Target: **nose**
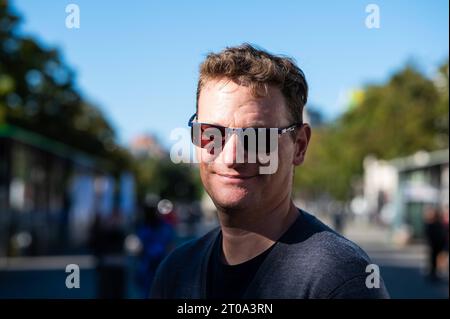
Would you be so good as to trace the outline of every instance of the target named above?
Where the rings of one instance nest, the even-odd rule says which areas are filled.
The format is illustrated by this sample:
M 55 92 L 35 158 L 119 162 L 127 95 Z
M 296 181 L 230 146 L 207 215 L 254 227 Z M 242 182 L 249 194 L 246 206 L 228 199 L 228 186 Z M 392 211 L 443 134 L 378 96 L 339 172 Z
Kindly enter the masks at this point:
M 236 134 L 232 134 L 232 135 L 228 137 L 220 155 L 218 158 L 219 162 L 220 161 L 227 166 L 227 167 L 232 168 L 236 167 L 238 165 L 237 160 L 237 138 Z

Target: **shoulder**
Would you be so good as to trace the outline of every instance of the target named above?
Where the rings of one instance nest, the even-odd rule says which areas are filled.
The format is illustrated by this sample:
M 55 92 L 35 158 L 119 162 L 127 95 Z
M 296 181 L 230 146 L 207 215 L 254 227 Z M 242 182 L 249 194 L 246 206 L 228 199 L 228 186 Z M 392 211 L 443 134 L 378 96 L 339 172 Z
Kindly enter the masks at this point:
M 219 232 L 219 228 L 216 228 L 201 237 L 187 242 L 178 247 L 167 256 L 160 264 L 156 272 L 151 293 L 151 297 L 156 298 L 164 298 L 168 296 L 168 292 L 175 290 L 173 285 L 185 282 L 191 283 L 195 281 L 194 279 L 198 274 L 198 270 L 202 265 L 209 249 L 212 245 Z
M 361 264 L 366 264 L 371 261 L 367 254 L 356 244 L 333 230 L 318 219 L 306 212 L 302 211 L 298 219 L 288 232 L 284 238 L 284 242 L 288 244 L 289 248 L 293 253 L 298 252 L 310 254 L 311 260 L 319 260 L 323 263 L 330 259 L 334 263 L 339 262 L 343 262 L 347 263 L 351 262 Z
M 200 238 L 191 240 L 181 245 L 173 250 L 162 262 L 160 268 L 171 268 L 179 266 L 186 267 L 186 261 L 192 261 L 198 258 L 202 258 L 209 247 L 214 241 L 217 236 L 219 232 L 219 228 L 215 228 Z
M 334 231 L 319 220 L 313 216 L 305 212 L 301 212 L 299 219 L 290 230 L 291 234 L 285 238 L 284 247 L 285 265 L 290 271 L 292 277 L 296 278 L 304 284 L 307 276 L 306 285 L 309 287 L 311 295 L 319 296 L 328 298 L 340 292 L 341 287 L 347 291 L 351 291 L 351 287 L 358 286 L 358 291 L 366 291 L 365 281 L 367 276 L 369 275 L 367 266 L 372 263 L 369 257 L 358 245 Z

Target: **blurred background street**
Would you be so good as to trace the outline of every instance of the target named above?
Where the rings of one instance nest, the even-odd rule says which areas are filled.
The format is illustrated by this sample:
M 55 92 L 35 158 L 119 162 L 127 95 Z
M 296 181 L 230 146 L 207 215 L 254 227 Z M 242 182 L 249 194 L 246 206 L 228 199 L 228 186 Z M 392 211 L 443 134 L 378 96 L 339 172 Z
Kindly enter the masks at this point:
M 178 245 L 202 235 L 218 225 L 215 208 L 202 186 L 187 125 L 189 117 L 195 112 L 198 66 L 207 53 L 246 42 L 253 43 L 274 53 L 292 56 L 304 71 L 310 87 L 304 118 L 312 127 L 312 138 L 304 163 L 295 170 L 293 197 L 297 206 L 316 216 L 363 248 L 379 267 L 392 298 L 448 298 L 449 188 L 449 3 L 445 0 L 428 1 L 420 0 L 377 1 L 381 27 L 371 27 L 366 1 L 280 1 L 276 4 L 233 1 L 225 3 L 201 1 L 170 4 L 135 0 L 132 4 L 79 0 L 70 5 L 59 1 L 0 0 L 0 298 L 146 298 L 159 263 Z M 76 273 L 66 272 L 66 265 L 79 266 L 80 288 L 69 288 Z M 187 136 L 182 155 L 175 151 L 177 131 Z
M 5 260 L 0 263 L 0 282 L 9 289 L 0 289 L 0 298 L 96 298 L 96 287 L 95 283 L 97 279 L 94 264 L 94 259 L 90 256 L 46 258 L 33 257 L 16 260 L 6 270 Z M 386 240 L 389 236 L 386 230 L 363 225 L 359 223 L 346 226 L 345 233 L 346 237 L 359 244 L 368 254 L 374 263 L 380 267 L 381 274 L 392 298 L 412 299 L 448 298 L 448 267 L 446 273 L 442 273 L 442 281 L 430 281 L 427 277 L 427 247 L 423 244 L 416 244 L 405 247 L 397 247 L 391 244 Z M 64 271 L 65 266 L 72 263 L 80 265 L 81 269 L 81 289 L 67 289 L 64 284 L 66 275 Z M 139 294 L 134 285 L 133 276 L 129 273 L 126 279 L 127 284 L 126 297 L 131 298 L 138 298 Z M 128 270 L 133 269 L 133 261 L 130 257 Z
M 427 246 L 423 243 L 411 244 L 406 247 L 399 247 L 391 244 L 386 240 L 389 236 L 385 229 L 379 229 L 362 225 L 348 225 L 345 232 L 346 237 L 359 244 L 367 253 L 371 257 L 372 261 L 380 267 L 380 271 L 390 294 L 392 298 L 448 298 L 448 265 L 447 272 L 442 274 L 442 281 L 433 282 L 427 279 L 428 257 Z

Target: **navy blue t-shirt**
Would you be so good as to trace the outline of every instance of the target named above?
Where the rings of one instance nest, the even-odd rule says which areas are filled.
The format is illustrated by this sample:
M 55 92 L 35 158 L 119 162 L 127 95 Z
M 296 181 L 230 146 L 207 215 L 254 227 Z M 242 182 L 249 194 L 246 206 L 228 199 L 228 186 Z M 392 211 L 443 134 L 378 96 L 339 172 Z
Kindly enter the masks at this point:
M 229 265 L 224 262 L 222 246 L 222 237 L 221 233 L 216 240 L 211 254 L 208 266 L 207 285 L 207 299 L 239 299 L 243 297 L 247 288 L 252 281 L 257 271 L 264 260 L 274 246 L 273 245 L 257 256 L 243 263 L 235 265 Z
M 214 263 L 214 245 L 222 234 L 219 227 L 200 238 L 187 243 L 173 251 L 160 265 L 155 278 L 150 296 L 154 298 L 181 299 L 204 299 L 216 296 L 249 299 L 345 299 L 361 299 L 390 298 L 381 276 L 379 276 L 378 285 L 367 285 L 367 277 L 372 274 L 367 272 L 370 259 L 362 249 L 352 242 L 335 232 L 312 215 L 299 210 L 299 216 L 282 237 L 262 256 L 255 261 L 251 260 L 247 270 L 238 268 L 237 274 L 221 276 L 220 271 L 215 274 L 208 271 L 211 259 Z M 231 276 L 237 276 L 242 282 L 229 284 L 224 282 Z M 237 289 L 235 295 L 230 294 L 230 289 Z M 225 292 L 218 291 L 222 285 Z M 226 292 L 226 296 L 219 296 Z

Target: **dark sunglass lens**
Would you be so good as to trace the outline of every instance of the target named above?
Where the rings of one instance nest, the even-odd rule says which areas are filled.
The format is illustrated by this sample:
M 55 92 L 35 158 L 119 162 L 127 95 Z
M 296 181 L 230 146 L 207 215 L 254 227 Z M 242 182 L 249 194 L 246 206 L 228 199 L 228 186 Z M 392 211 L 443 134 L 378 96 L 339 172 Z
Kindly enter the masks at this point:
M 267 130 L 266 128 L 266 154 L 268 154 L 274 152 L 277 147 L 278 139 L 279 135 L 278 134 L 278 130 L 274 128 L 270 129 L 269 127 Z M 271 138 L 271 135 L 273 135 L 273 138 Z
M 191 140 L 193 144 L 197 146 L 201 146 L 200 143 L 200 138 L 201 134 L 200 129 L 200 125 L 196 123 L 193 123 L 191 127 Z
M 266 141 L 265 145 L 267 147 L 265 148 L 266 154 L 269 154 L 271 151 L 273 146 L 271 145 L 270 136 L 270 129 L 266 129 L 266 136 L 265 143 Z
M 206 148 L 209 143 L 213 142 L 216 138 L 221 140 L 222 145 L 222 149 L 224 144 L 225 136 L 225 128 L 223 127 L 207 124 L 201 124 L 201 146 L 202 148 Z
M 246 152 L 256 152 L 257 148 L 258 138 L 257 133 L 258 133 L 256 129 L 252 128 L 246 128 L 241 132 L 242 136 L 240 138 L 242 144 L 243 142 L 243 147 Z

